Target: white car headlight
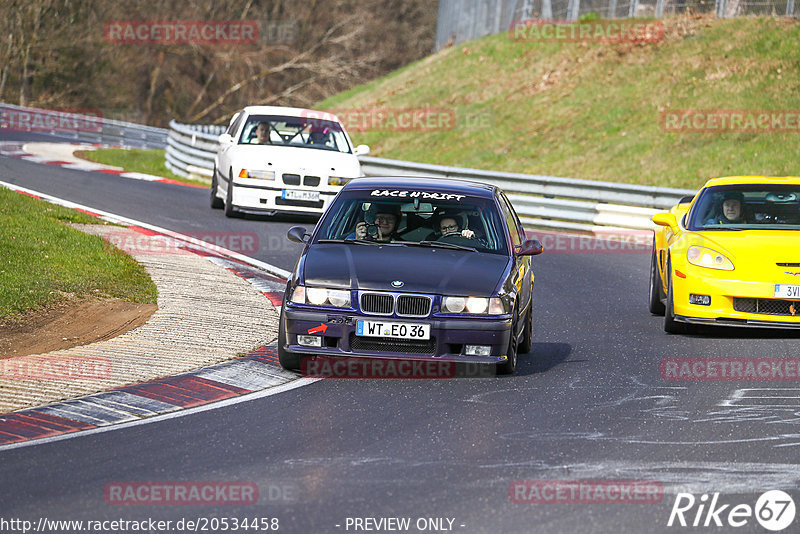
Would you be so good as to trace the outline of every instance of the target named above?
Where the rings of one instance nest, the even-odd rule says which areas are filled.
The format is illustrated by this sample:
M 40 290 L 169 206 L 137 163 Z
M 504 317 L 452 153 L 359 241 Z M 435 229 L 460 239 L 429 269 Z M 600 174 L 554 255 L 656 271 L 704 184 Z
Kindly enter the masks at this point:
M 500 298 L 496 297 L 489 298 L 483 297 L 444 296 L 442 302 L 442 312 L 447 313 L 461 313 L 481 315 L 484 314 L 501 315 L 506 313 L 505 308 Z
M 688 248 L 687 253 L 687 261 L 694 265 L 708 268 L 724 270 L 735 270 L 731 260 L 721 253 L 709 248 L 693 245 Z
M 275 180 L 275 171 L 255 170 L 242 169 L 237 177 L 242 178 L 261 179 L 266 180 Z
M 351 302 L 349 290 L 330 289 L 326 288 L 297 286 L 294 291 L 290 300 L 294 303 L 318 305 L 319 306 L 349 307 Z

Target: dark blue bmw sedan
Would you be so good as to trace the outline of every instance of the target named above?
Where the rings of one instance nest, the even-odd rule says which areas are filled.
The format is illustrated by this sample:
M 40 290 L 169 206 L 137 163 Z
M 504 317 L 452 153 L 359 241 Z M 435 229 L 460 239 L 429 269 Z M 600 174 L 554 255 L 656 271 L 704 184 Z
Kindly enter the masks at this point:
M 533 275 L 530 256 L 543 252 L 540 242 L 526 239 L 525 232 L 510 202 L 498 187 L 474 182 L 429 178 L 383 177 L 352 180 L 339 192 L 310 235 L 302 226 L 289 229 L 288 239 L 306 244 L 287 285 L 279 325 L 278 352 L 282 367 L 299 370 L 304 358 L 370 358 L 484 363 L 497 366 L 498 373 L 513 373 L 518 353 L 527 353 L 531 348 Z

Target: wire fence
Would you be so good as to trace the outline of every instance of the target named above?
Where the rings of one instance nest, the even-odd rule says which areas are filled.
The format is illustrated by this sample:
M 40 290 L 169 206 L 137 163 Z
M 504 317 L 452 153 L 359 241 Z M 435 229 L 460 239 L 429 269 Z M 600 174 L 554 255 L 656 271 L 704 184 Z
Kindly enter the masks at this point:
M 741 16 L 779 16 L 800 17 L 800 6 L 796 6 L 795 0 L 580 0 L 439 0 L 435 50 L 492 34 L 500 33 L 509 29 L 514 21 L 525 20 L 576 20 L 590 14 L 607 19 L 640 17 L 645 18 L 659 18 L 688 12 L 697 13 L 713 13 L 719 18 Z

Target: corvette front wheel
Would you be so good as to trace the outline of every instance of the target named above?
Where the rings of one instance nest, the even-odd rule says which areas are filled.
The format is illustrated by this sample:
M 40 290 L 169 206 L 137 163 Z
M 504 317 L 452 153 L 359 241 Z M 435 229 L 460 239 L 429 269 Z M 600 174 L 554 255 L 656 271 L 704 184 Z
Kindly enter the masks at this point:
M 685 334 L 690 333 L 691 327 L 689 324 L 681 322 L 675 320 L 673 302 L 673 288 L 672 277 L 673 275 L 670 262 L 667 265 L 667 272 L 668 288 L 666 308 L 664 318 L 664 331 L 670 334 Z

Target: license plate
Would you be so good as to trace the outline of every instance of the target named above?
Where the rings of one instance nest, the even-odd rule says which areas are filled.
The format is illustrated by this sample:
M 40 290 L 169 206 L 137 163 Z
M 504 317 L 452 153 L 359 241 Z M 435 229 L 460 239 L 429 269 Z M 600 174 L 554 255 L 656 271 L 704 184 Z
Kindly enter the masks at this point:
M 411 339 L 426 340 L 430 339 L 430 325 L 426 324 L 416 324 L 388 322 L 365 320 L 358 320 L 356 324 L 356 335 L 370 337 L 386 337 L 402 339 Z
M 298 190 L 292 190 L 284 189 L 282 192 L 282 198 L 288 200 L 313 201 L 319 201 L 320 197 L 320 193 L 318 191 Z
M 777 298 L 785 298 L 800 299 L 800 285 L 775 284 L 774 295 Z

